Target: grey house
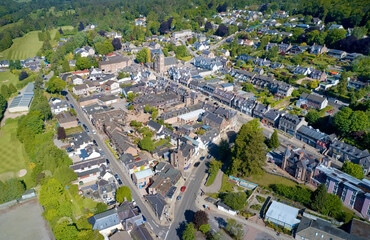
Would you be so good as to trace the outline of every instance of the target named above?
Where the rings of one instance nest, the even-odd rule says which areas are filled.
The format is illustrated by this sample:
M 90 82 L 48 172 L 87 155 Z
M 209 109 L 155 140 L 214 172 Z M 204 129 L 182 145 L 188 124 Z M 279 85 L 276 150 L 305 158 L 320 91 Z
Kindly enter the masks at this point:
M 330 140 L 328 135 L 319 131 L 318 129 L 315 129 L 310 126 L 307 126 L 303 125 L 297 130 L 296 137 L 296 138 L 317 149 L 322 150 L 326 149 L 328 144 Z
M 295 136 L 297 132 L 298 129 L 305 123 L 303 118 L 299 118 L 298 116 L 287 113 L 280 118 L 278 126 L 278 129 L 292 136 Z

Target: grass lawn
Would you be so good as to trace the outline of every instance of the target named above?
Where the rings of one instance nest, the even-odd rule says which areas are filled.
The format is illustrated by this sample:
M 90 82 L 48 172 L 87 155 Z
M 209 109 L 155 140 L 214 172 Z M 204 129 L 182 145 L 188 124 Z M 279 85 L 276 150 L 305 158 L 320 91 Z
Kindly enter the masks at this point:
M 294 186 L 298 185 L 294 182 L 285 178 L 278 176 L 265 173 L 264 175 L 257 175 L 245 178 L 245 180 L 255 183 L 261 186 L 268 187 L 272 184 L 284 184 L 288 186 Z
M 11 85 L 9 84 L 13 83 L 15 87 L 16 85 L 19 81 L 17 76 L 9 71 L 5 71 L 7 72 L 0 72 L 0 88 L 3 84 L 7 85 Z
M 219 192 L 233 192 L 233 187 L 237 185 L 231 184 L 233 183 L 228 182 L 228 176 L 229 175 L 225 174 L 224 173 L 222 181 L 222 185 Z
M 216 177 L 218 172 L 214 172 L 210 173 L 210 174 L 207 180 L 206 186 L 208 186 L 212 185 Z
M 67 136 L 72 134 L 79 133 L 83 132 L 83 130 L 81 126 L 79 126 L 77 127 L 65 129 L 66 135 Z
M 5 124 L 0 130 L 0 154 L 1 158 L 0 165 L 0 179 L 3 180 L 10 177 L 16 176 L 16 173 L 21 169 L 29 169 L 27 164 L 28 158 L 22 143 L 18 140 L 16 135 L 18 123 L 18 119 L 8 119 Z
M 39 31 L 31 31 L 22 37 L 14 39 L 13 42 L 12 46 L 10 48 L 0 52 L 0 60 L 6 59 L 9 60 L 24 60 L 28 58 L 29 57 L 34 57 L 40 49 L 42 46 L 43 42 L 38 40 L 38 32 L 41 32 Z M 57 29 L 54 29 L 50 31 L 50 35 L 52 40 L 54 39 Z M 64 30 L 70 29 L 74 28 L 71 26 L 65 26 L 61 28 Z
M 190 56 L 186 56 L 188 57 L 175 57 L 177 58 L 184 61 L 188 61 L 192 59 L 194 57 Z
M 165 139 L 161 139 L 153 144 L 155 145 L 153 146 L 157 147 L 167 143 L 167 140 Z

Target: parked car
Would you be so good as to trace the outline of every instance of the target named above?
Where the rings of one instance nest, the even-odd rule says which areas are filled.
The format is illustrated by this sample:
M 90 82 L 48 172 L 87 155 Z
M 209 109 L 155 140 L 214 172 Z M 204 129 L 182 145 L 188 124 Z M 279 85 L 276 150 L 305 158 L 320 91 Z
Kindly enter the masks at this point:
M 180 195 L 178 196 L 177 196 L 176 200 L 181 200 L 182 195 L 181 197 Z
M 118 184 L 121 185 L 122 185 L 122 182 L 120 178 L 118 181 L 117 179 Z
M 203 157 L 200 157 L 200 160 L 204 160 L 205 159 L 204 155 Z
M 70 98 L 66 97 L 66 100 L 69 101 L 69 99 Z
M 207 159 L 210 159 L 212 156 L 209 154 L 207 157 Z
M 182 191 L 180 192 L 184 192 L 186 190 L 186 186 L 182 186 L 180 190 Z
M 120 178 L 118 174 L 114 174 L 114 176 L 117 181 L 121 179 Z
M 94 128 L 92 131 L 93 134 L 96 134 L 96 132 Z
M 96 146 L 98 146 L 97 142 L 95 141 L 97 140 L 93 140 L 93 144 Z
M 198 167 L 200 164 L 200 162 L 196 162 L 194 165 L 194 167 Z
M 111 164 L 110 163 L 109 159 L 106 159 L 106 160 L 107 165 Z
M 70 106 L 73 110 L 74 108 L 74 107 L 71 103 Z

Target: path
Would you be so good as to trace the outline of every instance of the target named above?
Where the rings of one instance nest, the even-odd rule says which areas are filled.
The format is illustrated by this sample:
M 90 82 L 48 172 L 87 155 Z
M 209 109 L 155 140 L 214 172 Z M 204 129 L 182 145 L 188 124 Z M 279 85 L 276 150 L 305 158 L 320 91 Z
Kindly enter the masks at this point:
M 212 185 L 208 186 L 206 186 L 204 187 L 204 191 L 207 193 L 217 193 L 220 189 L 222 185 L 223 176 L 223 172 L 220 170 L 219 170 L 215 179 Z

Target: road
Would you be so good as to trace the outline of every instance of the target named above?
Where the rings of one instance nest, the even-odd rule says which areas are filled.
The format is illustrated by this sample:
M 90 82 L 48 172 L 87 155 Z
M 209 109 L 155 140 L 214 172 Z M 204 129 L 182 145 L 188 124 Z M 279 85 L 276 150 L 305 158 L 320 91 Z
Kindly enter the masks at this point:
M 196 203 L 196 198 L 200 193 L 200 187 L 202 183 L 204 177 L 206 173 L 206 164 L 207 160 L 203 160 L 199 166 L 193 170 L 192 174 L 187 178 L 187 182 L 185 186 L 187 187 L 183 195 L 181 200 L 179 200 L 180 204 L 176 204 L 175 209 L 175 216 L 172 223 L 171 222 L 170 228 L 168 234 L 165 239 L 171 240 L 180 239 L 178 235 L 179 229 L 182 225 L 181 224 L 186 222 L 187 220 L 192 219 L 192 214 L 198 210 Z
M 82 124 L 84 124 L 89 128 L 90 132 L 90 137 L 96 141 L 98 145 L 104 152 L 106 158 L 110 160 L 110 167 L 113 173 L 117 173 L 120 177 L 124 185 L 128 186 L 131 190 L 132 196 L 140 210 L 147 220 L 146 225 L 155 233 L 163 239 L 168 230 L 168 226 L 163 226 L 159 224 L 157 219 L 154 214 L 154 212 L 149 205 L 144 202 L 142 196 L 138 192 L 137 188 L 127 174 L 124 172 L 122 164 L 117 160 L 104 141 L 100 138 L 98 134 L 91 134 L 91 130 L 95 129 L 91 123 L 86 117 L 79 105 L 70 93 L 66 94 L 69 99 L 69 103 L 73 105 L 77 115 Z

